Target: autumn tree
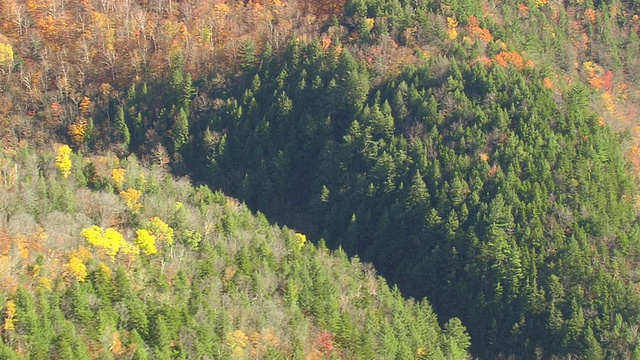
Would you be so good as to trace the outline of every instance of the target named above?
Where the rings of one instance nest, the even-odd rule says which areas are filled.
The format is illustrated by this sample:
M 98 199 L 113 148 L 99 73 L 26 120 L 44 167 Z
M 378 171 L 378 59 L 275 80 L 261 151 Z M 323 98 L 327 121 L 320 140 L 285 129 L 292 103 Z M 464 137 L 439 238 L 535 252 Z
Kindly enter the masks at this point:
M 63 145 L 58 148 L 58 152 L 55 161 L 56 166 L 60 174 L 65 178 L 66 178 L 70 175 L 72 166 L 72 162 L 70 156 L 72 152 L 71 148 L 67 145 Z

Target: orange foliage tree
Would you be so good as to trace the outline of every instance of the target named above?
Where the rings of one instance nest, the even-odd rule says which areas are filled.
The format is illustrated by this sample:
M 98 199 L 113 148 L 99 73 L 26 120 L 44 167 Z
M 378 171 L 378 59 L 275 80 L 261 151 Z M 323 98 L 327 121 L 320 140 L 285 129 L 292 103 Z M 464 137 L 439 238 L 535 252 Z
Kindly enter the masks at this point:
M 534 63 L 530 60 L 525 61 L 520 53 L 514 52 L 502 51 L 494 57 L 494 62 L 500 66 L 504 67 L 513 66 L 515 69 L 520 70 L 524 69 L 526 67 L 533 67 Z
M 493 37 L 489 30 L 479 26 L 479 21 L 474 15 L 470 15 L 468 22 L 468 30 L 471 36 L 475 37 L 485 43 L 490 43 L 493 39 Z

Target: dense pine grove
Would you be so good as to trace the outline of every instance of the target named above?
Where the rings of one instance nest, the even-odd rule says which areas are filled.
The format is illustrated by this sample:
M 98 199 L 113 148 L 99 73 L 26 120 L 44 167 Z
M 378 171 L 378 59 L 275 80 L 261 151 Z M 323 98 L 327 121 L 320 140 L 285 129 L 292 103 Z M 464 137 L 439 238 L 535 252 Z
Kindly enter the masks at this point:
M 461 64 L 454 60 L 438 59 L 423 67 L 412 67 L 367 92 L 368 82 L 362 68 L 347 54 L 323 53 L 318 44 L 290 45 L 280 67 L 266 66 L 256 72 L 243 94 L 225 104 L 210 122 L 208 133 L 224 134 L 211 150 L 211 176 L 212 182 L 245 199 L 249 205 L 278 215 L 292 206 L 303 214 L 300 220 L 333 248 L 341 246 L 350 254 L 359 254 L 408 295 L 429 298 L 442 317 L 460 316 L 472 335 L 478 355 L 514 354 L 519 356 L 603 353 L 616 358 L 629 357 L 637 346 L 632 324 L 638 321 L 640 302 L 633 284 L 629 280 L 640 240 L 635 217 L 635 190 L 616 137 L 587 109 L 586 89 L 580 85 L 573 86 L 559 104 L 534 72 L 524 73 L 508 68 Z
M 637 1 L 545 0 L 364 0 L 134 1 L 0 0 L 0 353 L 0 358 L 346 358 L 524 358 L 640 359 L 640 295 L 637 173 L 640 169 L 640 77 L 640 6 Z

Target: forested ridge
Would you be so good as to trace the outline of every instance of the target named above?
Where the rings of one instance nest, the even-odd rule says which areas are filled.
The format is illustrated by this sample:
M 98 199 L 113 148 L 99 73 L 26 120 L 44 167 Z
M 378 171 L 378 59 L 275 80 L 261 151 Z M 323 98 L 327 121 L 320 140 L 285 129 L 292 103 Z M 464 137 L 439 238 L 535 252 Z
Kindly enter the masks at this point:
M 427 301 L 405 300 L 397 288 L 390 288 L 372 267 L 340 250 L 332 252 L 323 244 L 316 246 L 306 240 L 306 235 L 269 224 L 264 215 L 251 213 L 245 206 L 219 192 L 172 177 L 158 167 L 144 168 L 132 157 L 122 161 L 112 154 L 86 158 L 61 145 L 58 152 L 37 152 L 25 145 L 11 153 L 0 155 L 2 229 L 0 255 L 0 292 L 3 298 L 0 359 L 129 359 L 254 358 L 282 359 L 291 358 L 465 358 L 470 339 L 458 318 L 449 320 L 442 327 Z
M 71 357 L 394 358 L 640 358 L 638 263 L 640 232 L 637 224 L 640 82 L 638 75 L 640 7 L 635 1 L 405 1 L 401 0 L 261 1 L 2 1 L 0 9 L 0 135 L 3 147 L 3 278 L 3 352 L 8 356 Z M 53 325 L 23 319 L 47 313 Z M 392 290 L 358 259 L 371 264 L 392 286 Z M 57 230 L 52 217 L 70 224 L 68 232 Z M 187 176 L 197 187 L 180 179 L 176 184 L 166 175 Z M 268 223 L 296 228 L 297 234 Z M 222 193 L 238 198 L 251 212 Z M 90 208 L 104 201 L 113 207 Z

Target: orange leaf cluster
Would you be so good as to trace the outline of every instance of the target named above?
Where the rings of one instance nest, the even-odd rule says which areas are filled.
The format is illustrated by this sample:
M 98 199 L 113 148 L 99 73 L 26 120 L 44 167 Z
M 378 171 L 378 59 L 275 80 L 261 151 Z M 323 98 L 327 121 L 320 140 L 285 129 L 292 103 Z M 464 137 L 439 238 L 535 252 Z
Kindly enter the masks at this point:
M 479 21 L 476 17 L 472 15 L 468 21 L 468 30 L 471 35 L 476 38 L 481 40 L 482 42 L 487 43 L 493 41 L 493 37 L 489 30 L 479 26 Z
M 269 328 L 265 328 L 259 333 L 255 332 L 249 335 L 249 352 L 252 358 L 263 358 L 268 352 L 270 348 L 277 348 L 281 342 L 279 338 L 275 336 L 273 330 Z
M 79 105 L 79 112 L 81 117 L 86 117 L 89 115 L 91 106 L 92 104 L 90 98 L 84 95 L 83 99 Z
M 320 41 L 321 47 L 325 50 L 327 50 L 329 47 L 332 41 L 331 40 L 328 36 L 323 36 Z
M 588 80 L 592 88 L 596 90 L 602 90 L 609 93 L 613 90 L 613 72 L 609 70 L 605 71 L 599 64 L 588 61 L 583 64 L 583 69 L 586 71 Z
M 519 16 L 524 18 L 528 17 L 529 13 L 529 8 L 526 4 L 522 3 L 520 4 L 518 4 L 518 12 Z
M 530 61 L 525 62 L 522 56 L 516 52 L 502 51 L 494 57 L 494 62 L 500 66 L 507 68 L 508 66 L 512 66 L 518 70 L 522 70 L 526 67 L 530 67 L 534 64 Z
M 596 15 L 594 10 L 590 8 L 589 8 L 584 11 L 585 20 L 586 18 L 589 22 L 593 22 L 592 23 L 596 21 Z

